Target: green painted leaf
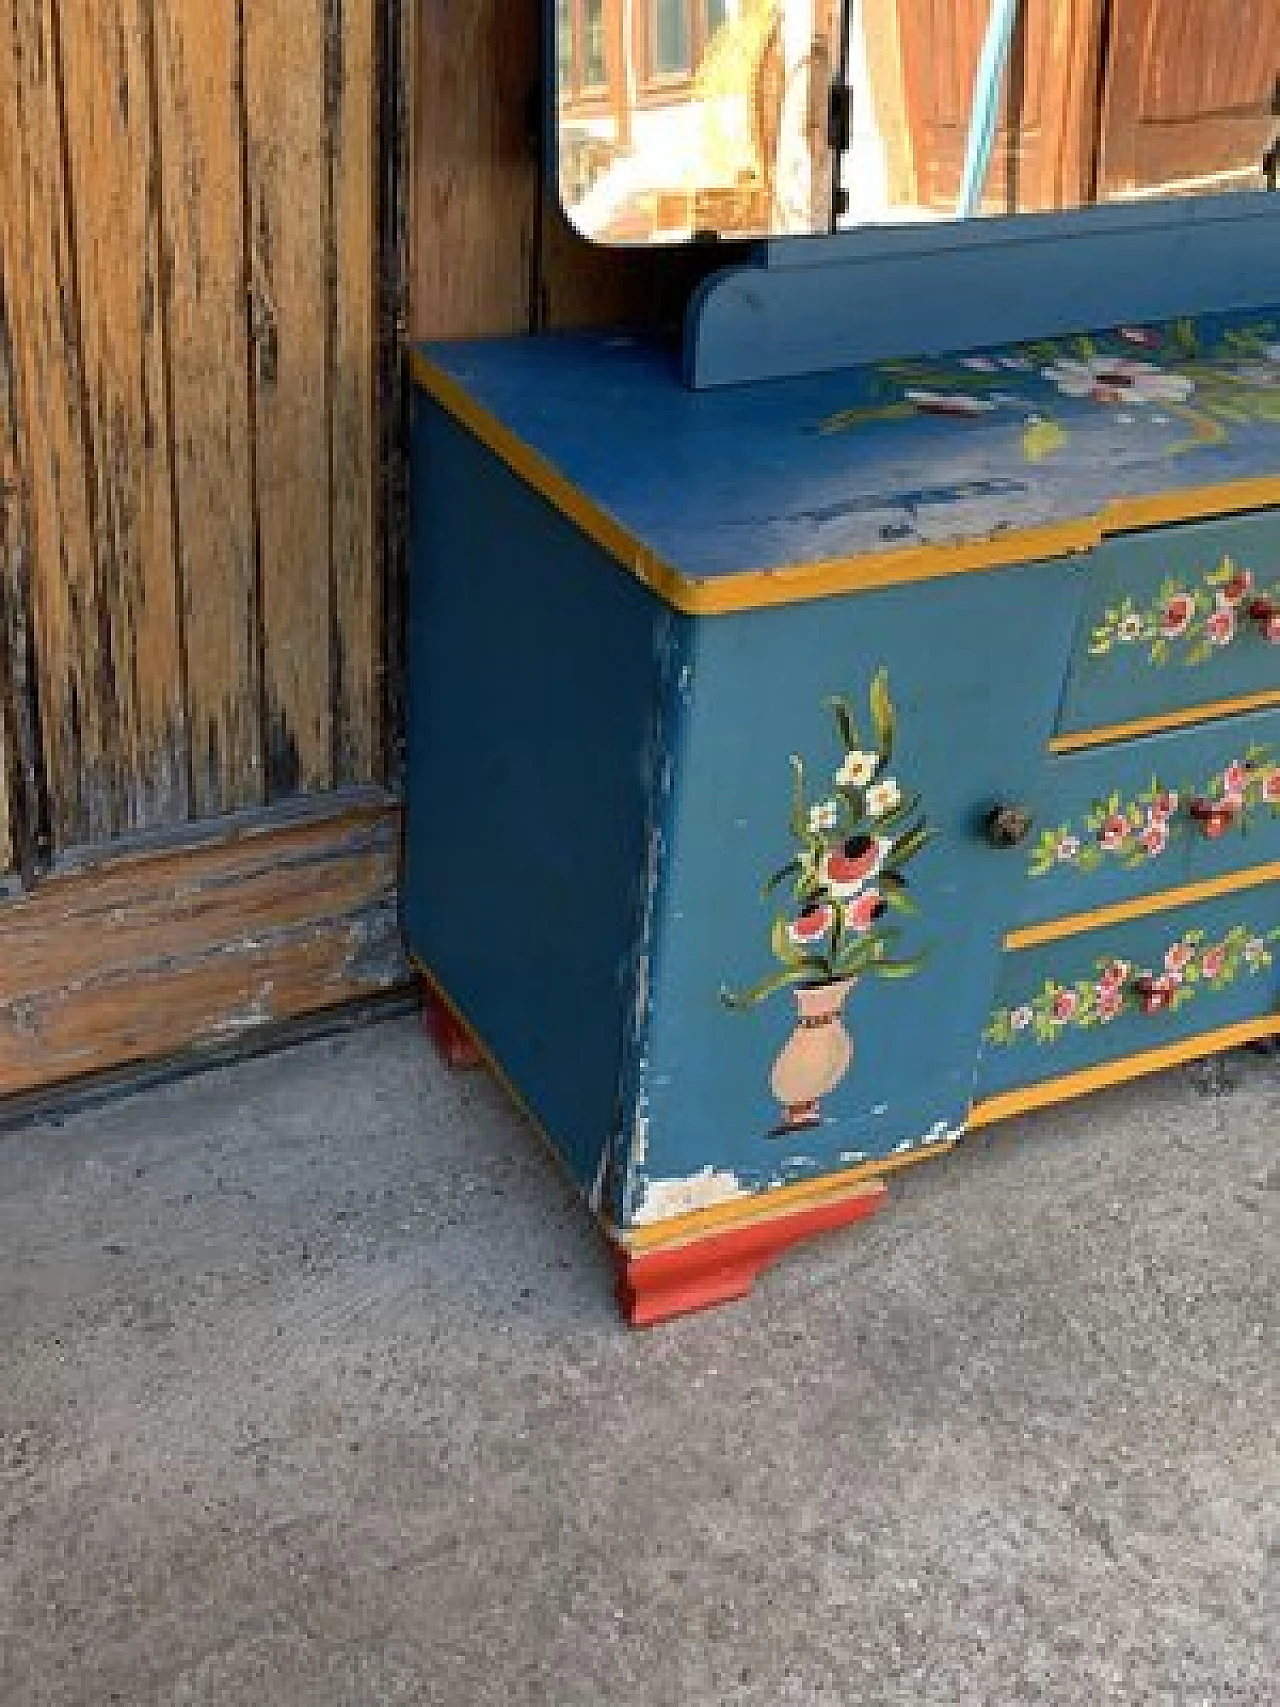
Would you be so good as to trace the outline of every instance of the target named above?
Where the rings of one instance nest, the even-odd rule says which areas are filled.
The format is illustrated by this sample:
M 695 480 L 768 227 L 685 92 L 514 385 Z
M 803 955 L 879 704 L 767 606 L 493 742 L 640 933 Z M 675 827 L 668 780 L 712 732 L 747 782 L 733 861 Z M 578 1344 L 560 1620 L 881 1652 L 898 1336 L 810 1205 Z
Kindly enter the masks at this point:
M 847 753 L 860 749 L 860 743 L 851 705 L 844 696 L 831 696 L 824 703 L 833 713 L 840 738 Z
M 761 897 L 765 898 L 781 885 L 793 878 L 801 875 L 803 868 L 800 860 L 793 860 L 771 875 L 761 889 Z
M 882 891 L 885 900 L 890 909 L 904 915 L 918 917 L 922 911 L 905 889 L 886 884 Z
M 888 762 L 893 753 L 894 735 L 894 713 L 889 693 L 887 672 L 882 668 L 876 674 L 871 684 L 870 697 L 871 712 L 879 751 L 884 762 Z

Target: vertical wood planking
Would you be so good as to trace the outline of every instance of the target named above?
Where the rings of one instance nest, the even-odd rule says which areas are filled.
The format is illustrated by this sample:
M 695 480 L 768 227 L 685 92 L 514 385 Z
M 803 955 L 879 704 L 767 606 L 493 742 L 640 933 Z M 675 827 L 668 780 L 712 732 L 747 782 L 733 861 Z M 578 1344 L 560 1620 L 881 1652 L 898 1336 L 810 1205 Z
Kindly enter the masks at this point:
M 333 332 L 326 96 L 326 47 L 329 0 L 253 0 L 243 6 L 246 122 L 260 572 L 267 798 L 327 787 L 332 779 L 330 512 L 328 365 Z
M 0 812 L 1 870 L 18 869 L 28 882 L 47 851 L 43 758 L 39 747 L 33 667 L 30 485 L 25 466 L 29 453 L 19 427 L 18 335 L 13 316 L 14 282 L 22 270 L 21 235 L 25 227 L 17 135 L 14 102 L 0 106 L 0 793 L 4 797 Z M 0 33 L 0 96 L 14 92 L 7 53 L 13 42 L 6 22 Z
M 327 39 L 327 129 L 330 152 L 329 203 L 332 223 L 333 291 L 330 362 L 329 469 L 331 504 L 333 781 L 338 785 L 379 778 L 383 764 L 382 685 L 380 674 L 384 629 L 378 558 L 375 474 L 375 386 L 378 352 L 379 265 L 376 11 L 375 0 L 329 0 Z M 387 136 L 385 146 L 396 147 L 396 137 Z
M 713 256 L 690 250 L 612 250 L 591 245 L 574 233 L 559 210 L 553 186 L 540 206 L 538 154 L 529 127 L 530 101 L 539 99 L 541 7 L 502 0 L 418 0 L 412 164 L 411 274 L 412 328 L 414 338 L 449 338 L 516 333 L 537 328 L 617 323 L 678 323 L 689 288 L 700 274 L 733 258 L 733 245 L 720 245 Z
M 13 822 L 13 780 L 19 775 L 12 712 L 15 696 L 10 617 L 11 587 L 16 578 L 20 531 L 25 525 L 21 512 L 22 496 L 16 458 L 10 356 L 11 342 L 8 323 L 6 281 L 12 250 L 9 222 L 10 187 L 7 157 L 0 151 L 0 878 L 10 872 L 16 862 L 18 839 Z M 0 126 L 0 150 L 6 139 Z
M 154 17 L 154 82 L 161 150 L 162 216 L 168 264 L 165 305 L 173 459 L 180 507 L 178 568 L 186 655 L 193 808 L 201 816 L 261 803 L 264 797 L 247 306 L 238 0 L 147 0 Z
M 147 9 L 143 0 L 80 0 L 63 11 L 62 50 L 69 204 L 77 265 L 94 536 L 95 604 L 85 636 L 93 651 L 84 668 L 99 682 L 105 738 L 109 741 L 113 790 L 110 814 L 115 829 L 130 830 L 183 820 L 189 811 L 185 689 L 177 594 L 173 473 L 167 417 L 157 130 L 151 100 Z
M 25 604 L 25 554 L 28 528 L 21 471 L 18 463 L 16 408 L 14 396 L 13 343 L 8 306 L 11 295 L 7 282 L 12 270 L 15 251 L 12 220 L 15 179 L 11 171 L 12 155 L 0 147 L 0 875 L 8 874 L 19 861 L 22 834 L 15 817 L 21 793 L 22 756 L 18 743 L 19 716 L 22 710 L 22 624 L 19 618 Z M 0 123 L 0 146 L 8 142 Z
M 4 664 L 0 663 L 0 877 L 7 875 L 13 868 L 15 857 L 15 839 L 11 832 L 11 811 L 9 781 L 9 757 L 11 746 L 5 704 L 3 678 L 5 674 Z M 0 533 L 4 522 L 0 519 Z
M 414 137 L 413 303 L 416 337 L 454 337 L 526 330 L 530 325 L 537 200 L 537 165 L 527 137 L 527 100 L 539 73 L 539 7 L 524 0 L 419 0 Z
M 17 254 L 15 221 L 20 180 L 14 153 L 15 138 L 11 128 L 13 96 L 10 19 L 0 10 L 0 877 L 10 872 L 17 861 L 19 837 L 14 821 L 14 783 L 20 773 L 12 715 L 15 703 L 11 611 L 14 584 L 18 574 L 19 535 L 26 530 L 25 507 L 18 464 L 13 364 L 14 341 L 10 324 L 11 275 Z
M 51 829 L 55 847 L 103 838 L 115 828 L 113 751 L 95 666 L 98 599 L 94 571 L 91 444 L 81 345 L 79 295 L 65 181 L 66 135 L 58 50 L 60 7 L 55 0 L 5 0 L 3 86 L 0 95 L 5 147 L 17 188 L 9 227 L 15 250 L 10 281 L 17 362 L 19 422 L 39 422 L 39 430 L 24 432 L 31 500 L 32 616 L 39 673 L 43 758 L 49 785 Z

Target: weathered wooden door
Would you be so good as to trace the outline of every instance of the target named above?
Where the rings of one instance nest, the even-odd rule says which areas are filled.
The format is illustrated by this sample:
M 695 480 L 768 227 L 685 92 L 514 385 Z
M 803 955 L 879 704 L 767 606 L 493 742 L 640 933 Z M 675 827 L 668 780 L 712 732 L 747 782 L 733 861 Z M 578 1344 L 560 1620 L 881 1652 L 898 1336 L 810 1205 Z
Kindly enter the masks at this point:
M 1099 195 L 1109 198 L 1158 188 L 1212 191 L 1263 184 L 1263 158 L 1277 131 L 1277 94 L 1280 89 L 1280 7 L 1275 0 L 1113 0 L 1099 159 Z
M 404 975 L 395 925 L 396 811 L 388 781 L 384 545 L 388 513 L 378 443 L 391 438 L 377 400 L 398 303 L 384 288 L 394 199 L 386 121 L 404 70 L 395 35 L 409 8 L 383 0 L 7 0 L 0 22 L 0 872 L 11 874 L 0 899 L 0 1093 L 209 1042 L 386 986 Z
M 1005 81 L 997 143 L 981 206 L 988 213 L 1032 211 L 1078 205 L 1089 195 L 1096 117 L 1103 0 L 1024 0 L 1015 30 Z M 977 68 L 990 13 L 990 0 L 862 0 L 869 39 L 896 37 L 902 77 L 902 113 L 913 169 L 914 195 L 922 207 L 953 210 L 960 190 Z

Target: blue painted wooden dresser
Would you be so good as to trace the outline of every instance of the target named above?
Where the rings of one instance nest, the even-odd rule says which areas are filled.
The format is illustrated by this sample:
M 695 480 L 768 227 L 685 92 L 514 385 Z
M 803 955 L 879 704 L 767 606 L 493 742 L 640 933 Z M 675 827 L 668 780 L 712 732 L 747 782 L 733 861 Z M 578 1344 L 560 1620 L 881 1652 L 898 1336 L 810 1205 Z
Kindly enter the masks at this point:
M 664 348 L 615 334 L 438 347 L 415 355 L 406 927 L 431 990 L 502 1074 L 600 1215 L 618 1257 L 623 1307 L 639 1323 L 745 1292 L 763 1261 L 786 1244 L 874 1209 L 891 1169 L 949 1149 L 974 1126 L 1280 1029 L 1280 313 L 1256 309 L 904 359 L 693 392 Z

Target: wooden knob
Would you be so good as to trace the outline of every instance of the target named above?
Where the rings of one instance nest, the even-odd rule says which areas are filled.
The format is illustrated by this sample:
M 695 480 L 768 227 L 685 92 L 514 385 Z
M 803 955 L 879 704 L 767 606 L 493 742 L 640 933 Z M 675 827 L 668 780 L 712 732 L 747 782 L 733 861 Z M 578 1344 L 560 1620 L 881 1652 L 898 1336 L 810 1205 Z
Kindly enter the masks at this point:
M 1033 827 L 1032 815 L 1024 807 L 1011 803 L 1001 803 L 989 812 L 984 823 L 984 832 L 990 844 L 997 848 L 1013 848 L 1024 842 L 1030 834 Z

